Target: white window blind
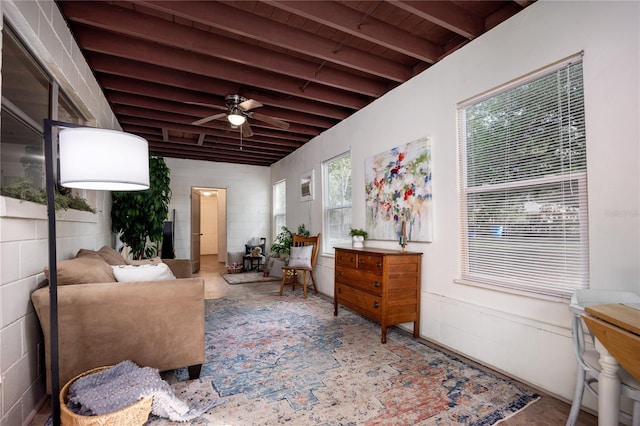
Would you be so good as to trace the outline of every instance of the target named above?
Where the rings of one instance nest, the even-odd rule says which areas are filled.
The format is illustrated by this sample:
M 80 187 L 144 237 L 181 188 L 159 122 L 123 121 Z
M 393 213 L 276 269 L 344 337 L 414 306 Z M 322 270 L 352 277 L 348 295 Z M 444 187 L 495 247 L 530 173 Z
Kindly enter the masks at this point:
M 582 65 L 581 58 L 575 58 L 459 106 L 459 125 L 461 188 L 462 269 L 461 278 L 465 281 L 558 296 L 569 296 L 576 288 L 587 288 L 589 283 L 586 139 L 585 134 Z

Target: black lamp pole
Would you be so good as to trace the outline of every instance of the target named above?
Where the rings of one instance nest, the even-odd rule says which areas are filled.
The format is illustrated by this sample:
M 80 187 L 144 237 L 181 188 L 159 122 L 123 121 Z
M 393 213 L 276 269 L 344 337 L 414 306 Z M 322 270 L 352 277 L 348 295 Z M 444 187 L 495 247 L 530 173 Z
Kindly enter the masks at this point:
M 50 352 L 52 415 L 53 425 L 60 426 L 60 411 L 59 394 L 60 390 L 59 375 L 58 327 L 57 269 L 56 233 L 55 204 L 55 190 L 57 181 L 54 166 L 54 161 L 57 157 L 57 144 L 53 144 L 53 127 L 87 127 L 81 125 L 44 119 L 44 138 L 45 172 L 48 224 L 49 256 L 49 282 L 50 304 Z

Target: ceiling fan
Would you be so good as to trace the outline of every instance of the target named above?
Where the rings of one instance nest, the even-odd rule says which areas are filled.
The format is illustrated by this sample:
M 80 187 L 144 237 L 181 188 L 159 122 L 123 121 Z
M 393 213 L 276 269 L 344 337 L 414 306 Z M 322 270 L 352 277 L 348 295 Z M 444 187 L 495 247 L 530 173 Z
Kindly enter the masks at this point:
M 247 137 L 251 137 L 253 133 L 248 121 L 249 118 L 264 122 L 284 130 L 289 129 L 289 124 L 281 120 L 262 114 L 250 111 L 263 106 L 260 102 L 235 94 L 225 96 L 227 111 L 222 113 L 218 113 L 193 122 L 192 125 L 200 125 L 210 121 L 225 117 L 233 128 L 240 128 L 241 134 Z M 207 106 L 214 106 L 212 105 L 204 105 Z

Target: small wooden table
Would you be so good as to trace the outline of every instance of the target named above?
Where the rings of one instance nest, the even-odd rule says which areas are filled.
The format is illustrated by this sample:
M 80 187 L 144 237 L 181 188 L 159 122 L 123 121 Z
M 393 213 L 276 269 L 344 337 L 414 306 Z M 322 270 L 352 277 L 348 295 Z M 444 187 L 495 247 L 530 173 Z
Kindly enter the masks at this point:
M 585 308 L 587 315 L 583 316 L 584 321 L 597 339 L 596 349 L 600 352 L 600 362 L 602 370 L 599 377 L 598 416 L 599 424 L 605 425 L 618 424 L 618 415 L 620 399 L 620 380 L 618 376 L 619 363 L 632 375 L 640 381 L 640 309 L 621 303 L 589 306 Z

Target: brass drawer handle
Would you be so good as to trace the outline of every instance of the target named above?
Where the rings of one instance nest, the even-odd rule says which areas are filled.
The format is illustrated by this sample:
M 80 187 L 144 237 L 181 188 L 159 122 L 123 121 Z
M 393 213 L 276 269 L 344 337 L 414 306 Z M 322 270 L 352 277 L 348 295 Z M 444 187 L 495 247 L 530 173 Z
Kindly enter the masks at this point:
M 340 276 L 344 275 L 343 274 L 343 272 L 342 271 L 338 271 L 337 275 Z
M 376 265 L 377 267 L 381 267 L 382 265 L 382 263 L 381 262 L 377 262 Z
M 373 306 L 375 309 L 379 308 L 380 305 L 379 302 L 375 301 L 373 304 Z
M 350 259 L 350 262 L 354 262 L 355 260 L 354 256 L 353 258 L 352 256 Z
M 381 286 L 380 282 L 376 281 L 374 283 L 373 281 L 373 286 L 376 288 L 380 288 Z
M 360 264 L 364 264 L 365 262 L 364 258 L 363 260 L 362 258 L 360 261 Z

